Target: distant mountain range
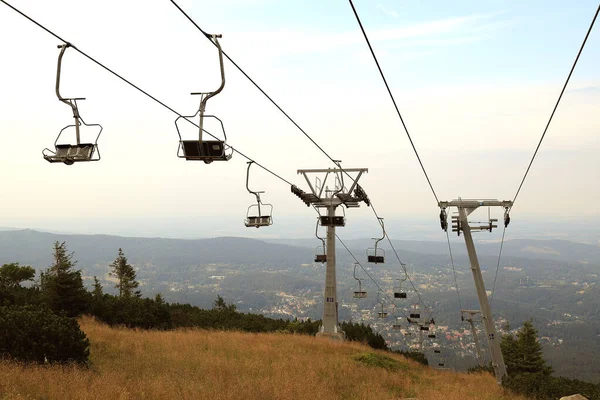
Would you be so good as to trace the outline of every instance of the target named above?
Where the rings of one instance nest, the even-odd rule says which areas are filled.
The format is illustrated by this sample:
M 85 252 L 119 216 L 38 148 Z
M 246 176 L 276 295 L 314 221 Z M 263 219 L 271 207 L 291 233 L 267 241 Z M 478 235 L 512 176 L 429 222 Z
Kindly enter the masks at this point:
M 132 262 L 142 264 L 150 260 L 154 265 L 179 266 L 199 263 L 256 264 L 270 265 L 284 262 L 288 264 L 312 263 L 312 253 L 320 242 L 315 239 L 286 239 L 260 240 L 236 237 L 223 237 L 208 239 L 175 239 L 126 237 L 103 235 L 80 235 L 48 233 L 31 230 L 0 230 L 0 264 L 17 261 L 43 269 L 51 263 L 52 246 L 55 241 L 66 241 L 69 249 L 74 252 L 80 266 L 111 262 L 116 256 L 118 248 L 123 248 L 126 254 Z M 596 265 L 600 265 L 600 246 L 585 244 L 563 240 L 546 240 L 516 239 L 506 241 L 503 250 L 503 257 L 543 260 L 549 260 Z M 401 258 L 409 257 L 413 254 L 448 256 L 448 246 L 446 242 L 412 241 L 392 241 Z M 358 257 L 362 257 L 366 249 L 373 246 L 373 241 L 368 239 L 351 239 L 345 241 L 346 245 L 355 252 Z M 477 251 L 479 255 L 486 258 L 498 255 L 499 243 L 482 242 L 477 243 Z M 466 257 L 466 251 L 461 237 L 460 241 L 452 240 L 452 252 L 458 260 Z M 392 257 L 391 248 L 383 241 L 381 247 Z

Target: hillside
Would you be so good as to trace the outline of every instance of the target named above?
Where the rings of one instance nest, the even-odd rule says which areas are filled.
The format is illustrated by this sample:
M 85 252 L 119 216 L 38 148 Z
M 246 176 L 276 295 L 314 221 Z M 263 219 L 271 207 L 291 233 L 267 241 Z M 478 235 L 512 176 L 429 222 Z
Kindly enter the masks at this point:
M 91 342 L 91 369 L 56 367 L 25 367 L 0 361 L 0 399 L 141 399 L 303 399 L 396 399 L 415 396 L 421 400 L 435 399 L 460 400 L 476 399 L 480 400 L 523 399 L 522 397 L 505 394 L 490 375 L 467 375 L 433 370 L 399 356 L 376 351 L 355 343 L 337 343 L 312 337 L 281 334 L 249 334 L 234 332 L 191 330 L 165 332 L 112 329 L 87 317 L 80 322 Z M 386 363 L 387 368 L 371 364 Z

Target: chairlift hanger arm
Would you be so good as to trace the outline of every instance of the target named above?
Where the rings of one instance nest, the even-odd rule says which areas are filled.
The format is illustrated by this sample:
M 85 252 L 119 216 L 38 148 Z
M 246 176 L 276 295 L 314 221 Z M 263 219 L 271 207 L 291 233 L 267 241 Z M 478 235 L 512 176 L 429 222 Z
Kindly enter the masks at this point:
M 205 94 L 207 95 L 201 98 L 200 111 L 204 112 L 207 101 L 218 94 L 222 91 L 225 85 L 225 78 L 223 58 L 223 54 L 221 46 L 217 38 L 221 38 L 223 36 L 220 34 L 216 35 L 209 35 L 210 39 L 214 42 L 218 50 L 220 66 L 221 78 L 221 84 L 215 91 L 206 93 L 201 93 L 197 92 L 192 94 Z
M 249 179 L 250 169 L 254 161 L 250 161 L 246 164 L 248 164 L 247 171 L 246 187 L 248 191 L 248 192 L 256 196 L 257 202 L 260 203 L 260 194 L 265 192 L 263 191 L 252 191 L 249 187 Z

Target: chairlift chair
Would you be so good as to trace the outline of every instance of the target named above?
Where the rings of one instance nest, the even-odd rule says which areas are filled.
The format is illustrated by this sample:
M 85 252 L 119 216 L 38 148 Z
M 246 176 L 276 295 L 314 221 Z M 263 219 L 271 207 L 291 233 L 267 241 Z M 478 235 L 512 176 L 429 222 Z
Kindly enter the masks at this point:
M 273 205 L 261 203 L 260 194 L 265 192 L 263 191 L 251 191 L 249 188 L 249 176 L 250 168 L 254 161 L 249 161 L 247 171 L 246 187 L 249 193 L 255 195 L 257 203 L 248 207 L 245 223 L 245 227 L 254 227 L 258 228 L 272 225 L 273 221 L 272 216 Z M 269 211 L 267 213 L 263 213 L 266 207 Z
M 318 235 L 319 219 L 317 219 L 315 234 L 316 238 L 320 240 L 322 242 L 322 246 L 318 246 L 316 250 L 315 261 L 315 262 L 326 263 L 327 261 L 327 257 L 325 241 L 323 238 Z
M 378 248 L 379 242 L 384 239 L 386 235 L 384 225 L 383 218 L 378 218 L 380 224 L 382 228 L 383 234 L 382 238 L 371 238 L 376 241 L 374 247 L 367 249 L 367 261 L 370 263 L 379 264 L 383 264 L 385 261 L 385 250 Z
M 429 331 L 429 327 L 425 326 L 420 326 L 420 330 L 423 331 Z
M 405 277 L 402 279 L 397 279 L 398 283 L 398 286 L 394 288 L 394 298 L 405 299 L 407 298 L 407 293 L 402 290 L 401 286 L 403 282 L 407 280 L 408 277 L 407 276 L 405 272 Z
M 74 123 L 63 128 L 59 133 L 54 143 L 54 152 L 46 147 L 42 152 L 44 159 L 52 163 L 62 162 L 67 165 L 71 165 L 78 162 L 100 161 L 100 153 L 98 149 L 97 143 L 103 129 L 101 125 L 97 124 L 86 124 L 80 115 L 77 102 L 79 100 L 85 100 L 85 98 L 65 98 L 60 95 L 60 84 L 62 59 L 67 48 L 71 47 L 70 43 L 66 43 L 57 47 L 61 50 L 58 57 L 55 92 L 60 101 L 70 106 L 73 113 Z M 81 143 L 80 127 L 83 126 L 90 127 L 96 127 L 100 129 L 93 143 Z M 76 143 L 72 144 L 58 143 L 64 131 L 71 127 L 75 128 Z
M 436 335 L 434 333 L 430 333 L 429 335 L 428 333 L 428 338 L 436 338 Z
M 381 311 L 378 312 L 378 318 L 384 319 L 385 318 L 388 316 L 388 312 L 386 312 L 384 308 L 384 304 L 382 300 L 380 300 L 380 294 L 378 291 L 378 299 L 377 297 L 378 302 L 381 306 Z
M 223 53 L 218 40 L 223 35 L 210 35 L 211 39 L 217 47 L 219 56 L 221 77 L 221 84 L 218 89 L 212 92 L 192 92 L 191 95 L 200 95 L 200 103 L 198 111 L 194 115 L 188 116 L 180 116 L 175 120 L 175 124 L 180 141 L 177 156 L 189 160 L 203 161 L 208 164 L 214 161 L 227 161 L 231 159 L 233 151 L 226 143 L 227 139 L 224 127 L 222 121 L 217 117 L 213 115 L 206 115 L 205 112 L 207 101 L 218 94 L 223 90 L 225 83 L 225 77 L 223 61 Z M 196 117 L 199 114 L 199 135 L 197 140 L 185 140 L 182 138 L 178 123 L 181 118 L 187 119 Z M 223 135 L 223 141 L 215 137 L 214 140 L 203 140 L 203 132 L 208 132 L 204 130 L 204 126 L 205 118 L 211 118 L 218 121 Z
M 434 353 L 439 354 L 441 353 L 441 350 L 437 349 L 434 349 Z
M 356 277 L 356 268 L 358 264 L 359 263 L 355 263 L 354 266 L 354 279 L 357 280 L 358 284 L 358 291 L 354 291 L 353 294 L 353 298 L 366 298 L 367 296 L 367 292 L 362 289 L 362 279 Z
M 395 322 L 392 326 L 392 329 L 399 330 L 403 329 L 402 328 L 401 322 L 401 318 L 399 317 L 397 317 L 396 324 Z

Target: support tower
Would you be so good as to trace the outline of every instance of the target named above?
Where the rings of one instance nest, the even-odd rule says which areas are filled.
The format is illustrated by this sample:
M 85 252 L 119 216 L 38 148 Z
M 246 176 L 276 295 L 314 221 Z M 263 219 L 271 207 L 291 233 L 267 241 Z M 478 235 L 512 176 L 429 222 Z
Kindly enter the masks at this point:
M 345 226 L 345 215 L 336 216 L 336 208 L 341 205 L 350 208 L 359 207 L 359 202 L 364 201 L 367 205 L 371 205 L 363 189 L 358 185 L 358 181 L 363 173 L 368 172 L 367 168 L 349 169 L 340 168 L 320 169 L 298 170 L 298 174 L 304 175 L 311 192 L 305 192 L 295 186 L 291 187 L 292 192 L 298 196 L 307 206 L 311 205 L 319 210 L 319 218 L 321 226 L 327 227 L 326 250 L 326 274 L 324 296 L 324 302 L 322 318 L 322 324 L 317 335 L 338 340 L 344 340 L 344 334 L 338 326 L 338 309 L 336 275 L 336 258 L 335 245 L 336 235 L 335 228 Z M 357 173 L 349 189 L 344 184 L 344 174 L 352 174 Z M 328 180 L 332 176 L 334 189 L 329 189 L 326 185 Z M 315 174 L 315 184 L 313 185 L 308 175 Z M 321 180 L 318 175 L 323 176 Z
M 500 346 L 500 338 L 497 334 L 480 267 L 472 235 L 472 231 L 490 231 L 498 226 L 494 224 L 498 221 L 490 218 L 488 222 L 484 224 L 476 226 L 469 226 L 468 215 L 480 207 L 502 207 L 505 209 L 504 220 L 505 228 L 510 221 L 508 212 L 512 206 L 512 201 L 485 200 L 459 199 L 455 200 L 438 202 L 441 209 L 440 218 L 441 225 L 443 230 L 447 231 L 447 219 L 446 208 L 455 206 L 458 210 L 458 215 L 452 217 L 452 230 L 459 235 L 463 232 L 478 298 L 480 304 L 481 314 L 487 337 L 492 363 L 497 381 L 500 385 L 503 377 L 507 375 L 506 368 Z

